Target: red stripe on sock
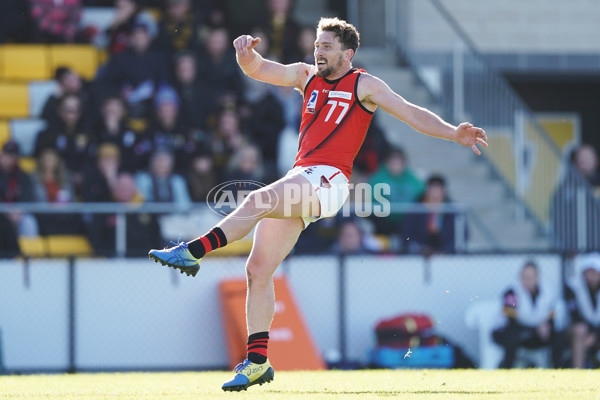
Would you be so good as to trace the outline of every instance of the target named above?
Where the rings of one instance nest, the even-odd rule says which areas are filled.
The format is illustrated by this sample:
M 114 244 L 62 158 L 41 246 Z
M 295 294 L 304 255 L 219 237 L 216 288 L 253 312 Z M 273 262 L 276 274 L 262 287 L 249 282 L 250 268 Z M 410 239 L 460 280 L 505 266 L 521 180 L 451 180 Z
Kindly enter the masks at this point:
M 248 353 L 256 353 L 264 356 L 267 357 L 267 348 L 256 348 L 254 349 L 248 350 Z
M 217 232 L 211 231 L 212 234 L 216 237 L 217 243 L 217 248 L 220 248 L 221 247 L 221 243 L 219 237 L 220 236 L 215 233 Z
M 199 238 L 204 246 L 206 250 L 206 254 L 207 253 L 213 250 L 212 247 L 212 246 L 209 240 L 206 236 L 203 236 Z

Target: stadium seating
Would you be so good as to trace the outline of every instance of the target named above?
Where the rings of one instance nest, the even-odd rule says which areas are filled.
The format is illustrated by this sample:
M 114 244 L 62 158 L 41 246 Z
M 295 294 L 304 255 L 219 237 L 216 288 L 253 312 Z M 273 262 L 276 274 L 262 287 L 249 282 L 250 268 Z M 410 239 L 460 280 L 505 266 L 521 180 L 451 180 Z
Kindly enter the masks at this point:
M 25 83 L 0 82 L 0 118 L 24 118 L 28 116 L 29 110 L 29 100 L 27 84 Z
M 77 72 L 86 80 L 94 79 L 99 62 L 99 56 L 98 51 L 94 47 L 87 45 L 52 45 L 50 48 L 50 65 L 51 71 L 55 71 L 57 67 L 65 66 L 70 68 Z
M 45 257 L 64 257 L 73 255 L 78 256 L 91 256 L 93 252 L 92 248 L 87 238 L 83 235 L 48 235 L 50 236 L 30 237 L 23 236 L 18 239 L 20 248 L 23 255 L 36 258 Z
M 11 137 L 20 145 L 21 155 L 30 156 L 33 154 L 36 138 L 39 132 L 46 127 L 45 121 L 37 118 L 28 118 L 24 119 L 11 119 L 10 125 Z
M 58 86 L 57 82 L 53 80 L 46 81 L 33 81 L 29 82 L 28 88 L 29 96 L 29 117 L 40 117 L 44 106 L 47 100 L 52 94 L 56 93 Z
M 83 235 L 50 235 L 45 238 L 47 246 L 48 255 L 52 257 L 62 257 L 74 255 L 77 256 L 92 256 L 93 252 L 92 248 L 87 238 Z
M 18 240 L 21 252 L 24 256 L 29 257 L 38 258 L 47 256 L 47 248 L 45 239 L 42 237 L 20 237 Z
M 22 81 L 50 79 L 52 75 L 49 62 L 49 56 L 48 47 L 44 45 L 4 45 L 2 52 L 2 78 L 5 80 L 15 80 Z
M 10 136 L 9 124 L 8 121 L 4 120 L 0 120 L 0 146 L 2 146 L 5 142 L 9 140 Z

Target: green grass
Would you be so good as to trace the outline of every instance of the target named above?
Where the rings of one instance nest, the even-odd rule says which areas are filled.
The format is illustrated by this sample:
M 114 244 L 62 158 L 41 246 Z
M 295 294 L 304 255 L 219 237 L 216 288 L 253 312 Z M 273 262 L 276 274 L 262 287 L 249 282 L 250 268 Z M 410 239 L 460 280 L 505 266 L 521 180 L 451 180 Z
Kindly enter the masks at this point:
M 493 399 L 564 399 L 569 400 L 600 399 L 600 372 L 591 370 L 520 370 L 498 371 L 460 370 L 370 370 L 364 371 L 288 372 L 276 372 L 275 381 L 267 385 L 250 387 L 248 392 L 236 393 L 221 392 L 220 385 L 231 377 L 231 373 L 219 372 L 133 373 L 54 375 L 0 376 L 0 399 L 51 399 L 55 400 L 70 399 L 86 400 L 91 399 L 291 399 L 389 399 L 396 398 L 409 400 L 450 399 L 484 400 Z

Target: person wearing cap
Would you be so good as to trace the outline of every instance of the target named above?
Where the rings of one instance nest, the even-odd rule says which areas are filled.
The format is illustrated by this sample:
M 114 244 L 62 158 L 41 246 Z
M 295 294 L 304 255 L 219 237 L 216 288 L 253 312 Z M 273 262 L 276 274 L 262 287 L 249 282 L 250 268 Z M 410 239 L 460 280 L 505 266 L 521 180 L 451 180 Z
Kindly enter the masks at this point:
M 568 283 L 565 289 L 565 299 L 571 320 L 569 331 L 571 341 L 572 363 L 572 368 L 583 368 L 588 365 L 588 361 L 595 363 L 597 367 L 600 360 L 588 360 L 588 355 L 596 354 L 600 348 L 600 253 L 595 252 L 589 254 L 578 260 L 575 266 L 575 273 Z

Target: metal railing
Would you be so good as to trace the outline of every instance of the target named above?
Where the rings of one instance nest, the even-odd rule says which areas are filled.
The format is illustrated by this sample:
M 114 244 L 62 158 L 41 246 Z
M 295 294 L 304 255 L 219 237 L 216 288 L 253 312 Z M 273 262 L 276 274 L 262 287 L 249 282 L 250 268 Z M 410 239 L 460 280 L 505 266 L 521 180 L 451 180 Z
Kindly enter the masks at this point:
M 557 219 L 572 219 L 580 222 L 560 225 L 570 230 L 560 234 L 571 238 L 568 246 L 573 250 L 600 248 L 597 230 L 600 225 L 600 215 L 598 201 L 583 178 L 566 162 L 563 153 L 566 149 L 560 149 L 556 141 L 543 128 L 536 117 L 503 77 L 493 69 L 461 26 L 439 0 L 384 0 L 386 47 L 398 52 L 441 106 L 443 116 L 456 123 L 469 120 L 486 129 L 490 146 L 485 152 L 485 158 L 492 169 L 517 200 L 516 219 L 530 218 L 536 225 L 541 233 L 553 235 L 556 247 L 560 241 L 556 239 Z M 581 187 L 579 194 L 581 198 L 578 203 L 554 201 L 563 187 Z M 565 239 L 558 248 L 566 251 Z M 359 15 L 354 15 L 360 25 Z
M 175 203 L 71 203 L 67 204 L 45 203 L 0 203 L 0 214 L 18 213 L 38 215 L 45 214 L 76 214 L 83 215 L 105 214 L 115 215 L 115 240 L 114 255 L 122 257 L 128 254 L 127 231 L 127 216 L 133 214 L 159 214 L 163 216 L 178 214 L 189 216 L 194 213 L 210 213 L 209 208 L 206 203 L 198 203 L 187 205 L 183 205 Z M 445 204 L 435 210 L 440 214 L 452 214 L 454 224 L 454 249 L 460 253 L 466 253 L 468 249 L 468 223 L 472 224 L 481 230 L 480 221 L 470 212 L 469 208 L 462 204 Z M 431 209 L 420 203 L 390 203 L 390 214 L 416 214 L 431 213 Z M 348 204 L 340 211 L 339 215 L 365 217 L 365 211 Z M 197 234 L 204 233 L 203 229 L 207 229 L 211 227 L 190 227 L 178 226 L 184 231 L 192 230 Z M 494 241 L 493 235 L 484 233 L 485 237 L 491 248 L 499 249 L 498 243 Z M 93 228 L 92 221 L 88 221 L 87 226 L 88 230 Z M 195 224 L 195 221 L 185 218 L 189 224 Z M 167 241 L 176 238 L 162 237 Z M 215 216 L 215 222 L 222 217 Z

